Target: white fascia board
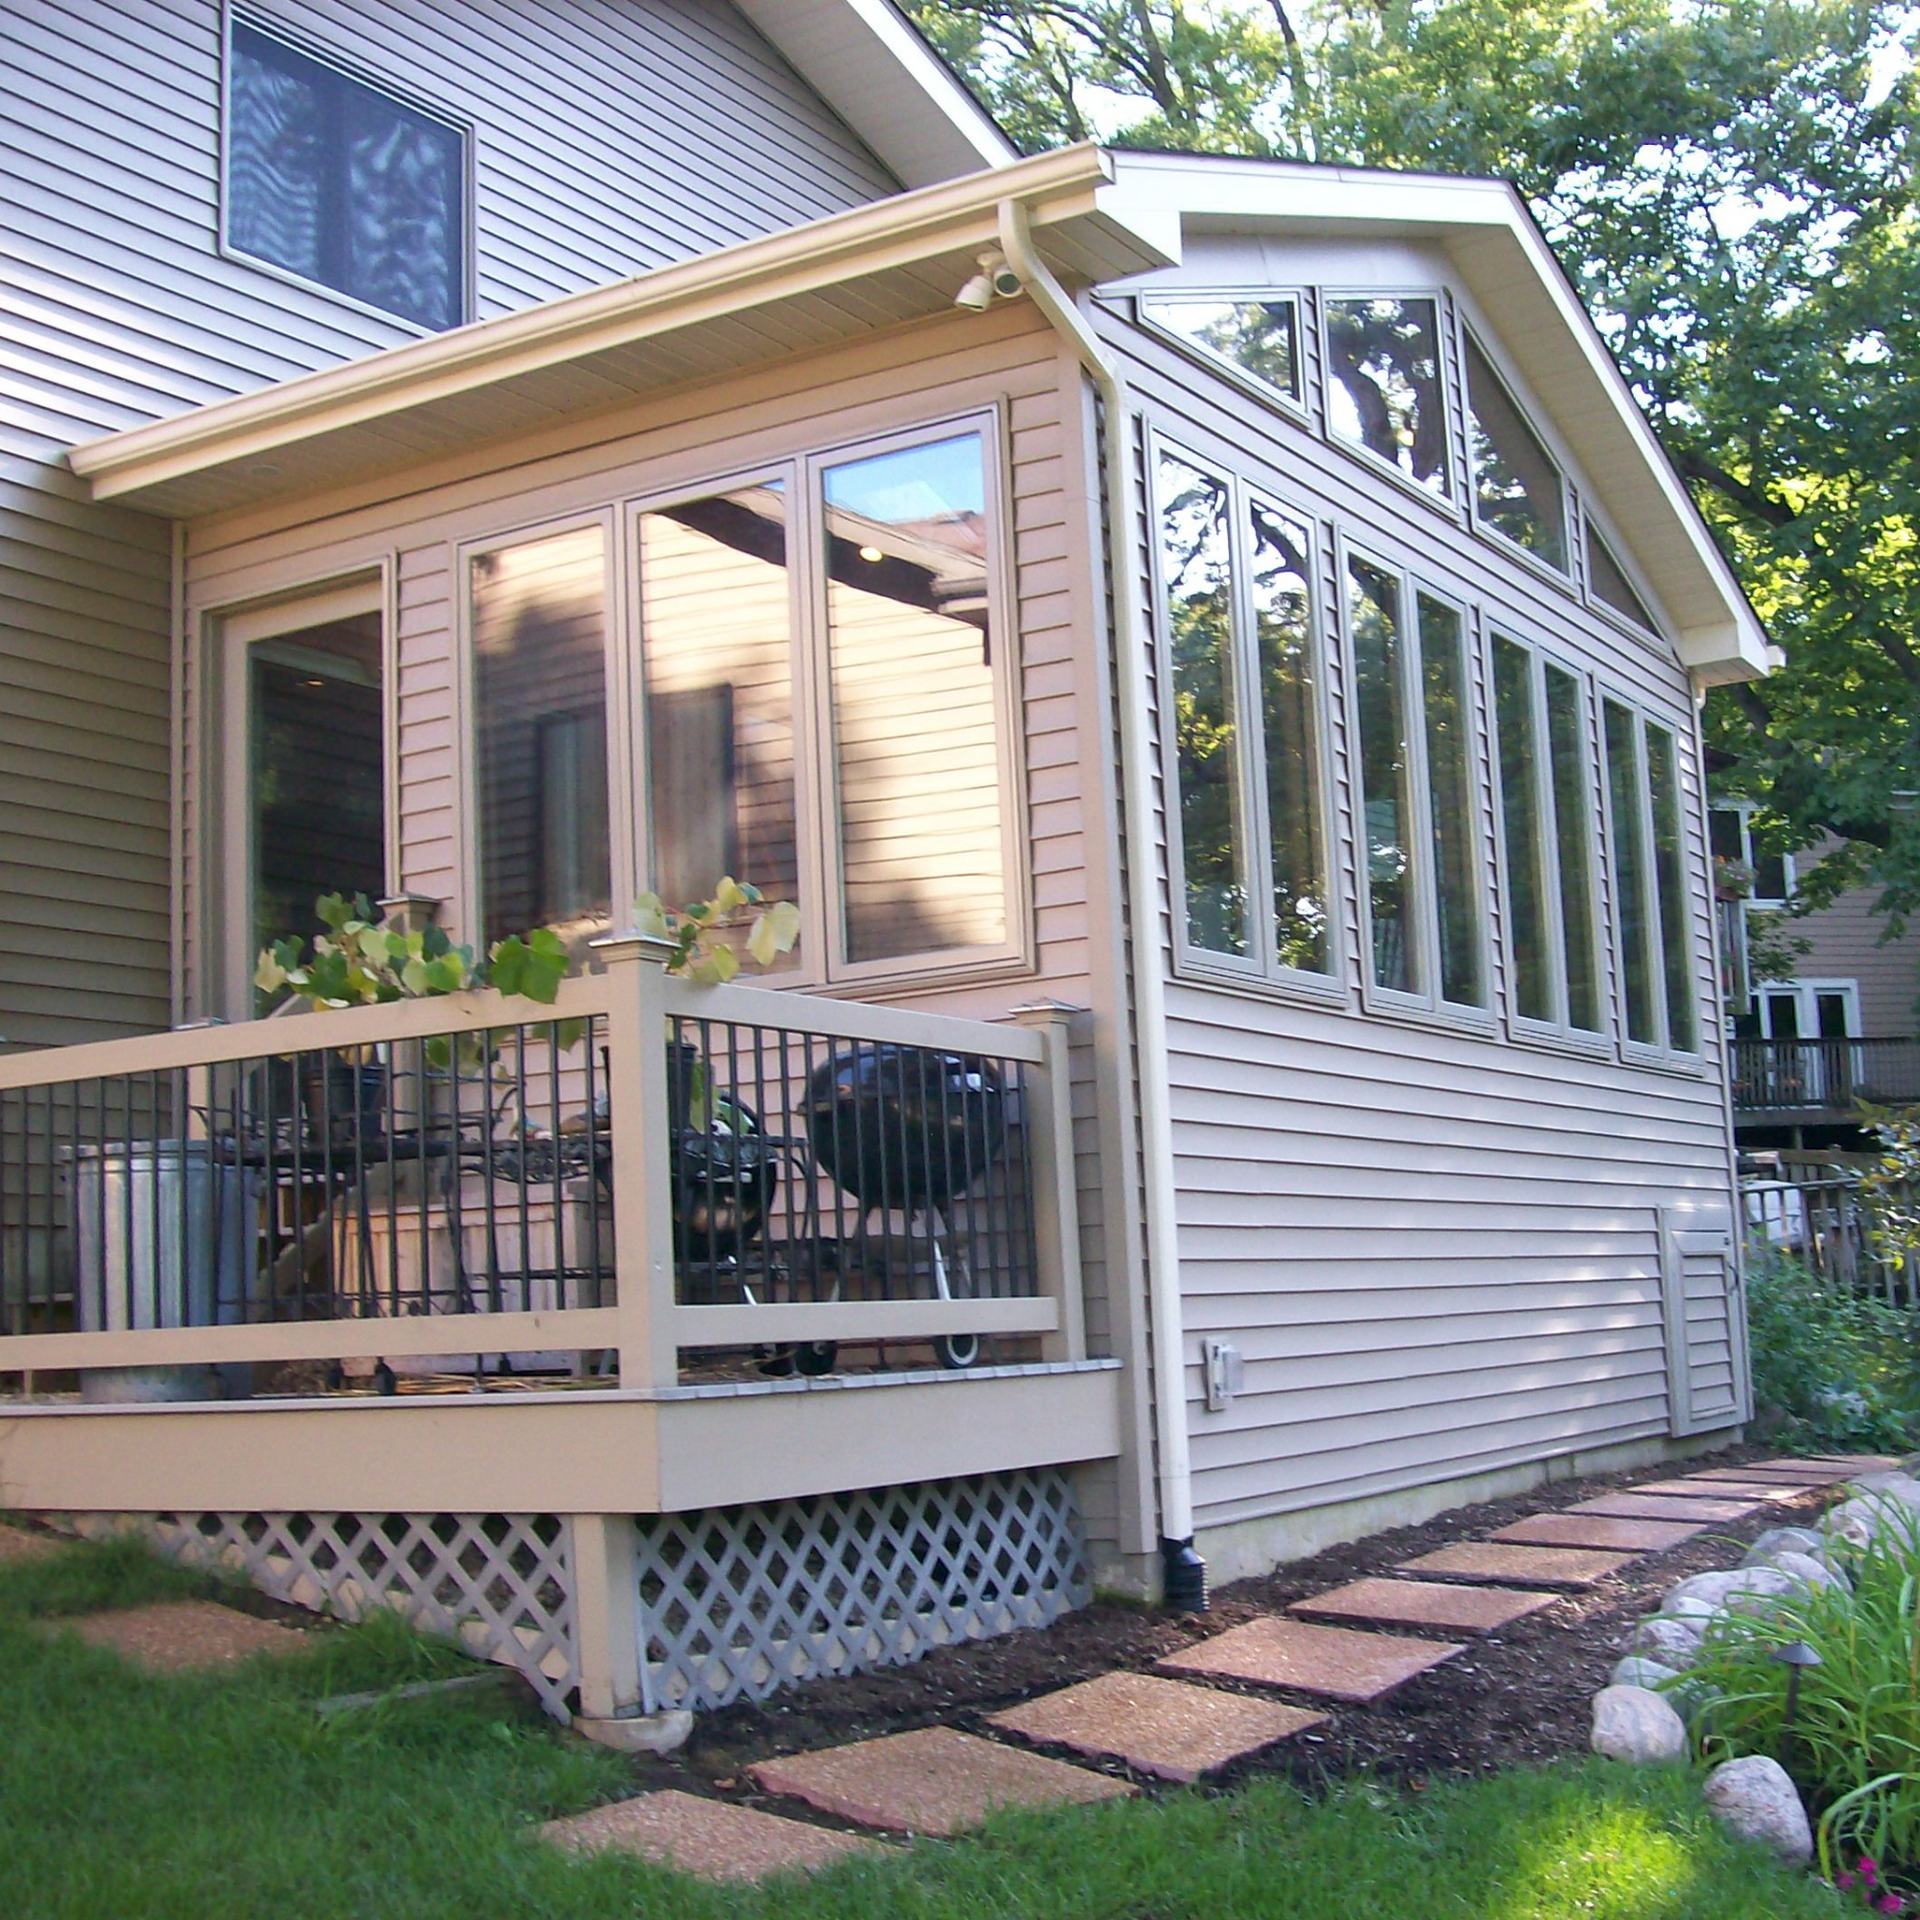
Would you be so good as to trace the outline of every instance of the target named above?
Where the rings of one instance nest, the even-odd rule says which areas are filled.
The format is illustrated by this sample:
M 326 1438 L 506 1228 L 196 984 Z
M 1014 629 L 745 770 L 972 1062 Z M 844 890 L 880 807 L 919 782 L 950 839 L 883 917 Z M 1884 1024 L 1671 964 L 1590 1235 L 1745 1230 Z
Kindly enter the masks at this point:
M 993 246 L 1000 202 L 1014 198 L 1026 206 L 1035 229 L 1096 216 L 1143 270 L 1171 257 L 1155 244 L 1150 214 L 1137 231 L 1111 202 L 1111 162 L 1104 150 L 1089 144 L 1051 152 L 860 207 L 728 249 L 427 338 L 78 445 L 68 452 L 69 463 L 101 500 L 125 496 L 234 461 L 261 458 L 313 435 L 337 431 L 793 294 L 829 286 L 963 245 Z
M 1658 514 L 1613 512 L 1616 521 L 1636 520 L 1634 550 L 1675 622 L 1680 661 L 1705 682 L 1752 678 L 1769 670 L 1766 634 L 1575 291 L 1514 188 L 1502 181 L 1405 174 L 1380 170 L 1125 152 L 1117 154 L 1113 210 L 1135 224 L 1172 215 L 1191 233 L 1214 231 L 1364 238 L 1371 235 L 1439 240 L 1446 247 L 1482 305 L 1527 337 L 1528 373 L 1602 493 L 1653 493 Z
M 739 10 L 908 189 L 982 169 L 1004 167 L 1018 159 L 1017 151 L 982 107 L 889 0 L 733 0 Z

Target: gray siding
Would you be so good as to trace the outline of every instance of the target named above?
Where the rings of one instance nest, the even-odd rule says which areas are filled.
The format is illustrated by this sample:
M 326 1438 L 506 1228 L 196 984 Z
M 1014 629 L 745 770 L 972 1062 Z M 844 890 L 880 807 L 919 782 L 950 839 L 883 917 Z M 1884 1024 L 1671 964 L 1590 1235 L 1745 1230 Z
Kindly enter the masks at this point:
M 1438 1018 L 1361 1011 L 1357 769 L 1338 717 L 1331 744 L 1336 895 L 1345 957 L 1333 1000 L 1174 975 L 1161 768 L 1151 770 L 1162 828 L 1156 934 L 1169 982 L 1169 1056 L 1196 1518 L 1205 1530 L 1669 1431 L 1660 1209 L 1682 1224 L 1725 1221 L 1730 1202 L 1723 1066 L 1715 1050 L 1696 1069 L 1654 1070 L 1606 1053 L 1515 1040 L 1502 1019 L 1476 1031 Z M 1166 343 L 1111 312 L 1105 323 L 1150 426 L 1205 462 L 1238 473 L 1315 525 L 1333 712 L 1346 710 L 1332 534 L 1336 528 L 1470 607 L 1480 649 L 1493 622 L 1673 728 L 1682 745 L 1698 998 L 1710 1050 L 1717 1047 L 1699 772 L 1687 678 L 1667 648 L 1627 636 L 1559 584 Z M 1197 284 L 1447 284 L 1445 257 L 1288 259 L 1274 242 L 1239 261 L 1219 242 L 1187 271 Z M 1206 1411 L 1198 1362 L 1205 1336 L 1229 1338 L 1246 1356 L 1245 1391 L 1220 1412 Z M 1493 771 L 1484 714 L 1477 735 L 1483 866 L 1494 911 Z M 1727 1327 L 1701 1321 L 1688 1337 L 1706 1406 L 1728 1350 Z M 1506 994 L 1497 917 L 1492 928 L 1496 1005 Z M 1451 458 L 1465 455 L 1455 409 Z
M 170 532 L 150 517 L 92 506 L 62 463 L 72 443 L 396 344 L 417 330 L 218 252 L 221 7 L 208 0 L 12 0 L 0 49 L 0 693 L 0 1042 L 33 1046 L 164 1024 L 169 1016 Z M 476 318 L 484 318 L 844 209 L 896 190 L 892 179 L 732 8 L 715 0 L 265 0 L 255 12 L 474 128 Z

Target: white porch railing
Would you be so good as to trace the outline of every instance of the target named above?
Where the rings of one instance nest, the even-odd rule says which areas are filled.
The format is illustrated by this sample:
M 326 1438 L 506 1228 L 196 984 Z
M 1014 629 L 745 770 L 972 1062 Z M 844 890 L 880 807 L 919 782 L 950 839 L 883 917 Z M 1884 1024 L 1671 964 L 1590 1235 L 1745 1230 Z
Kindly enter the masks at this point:
M 1083 1358 L 1064 1009 L 1038 1005 L 999 1025 L 736 985 L 703 988 L 666 975 L 650 942 L 602 944 L 602 971 L 566 982 L 551 1007 L 488 993 L 181 1031 L 0 1059 L 0 1373 L 79 1373 L 88 1399 L 202 1394 L 208 1367 L 279 1366 L 275 1391 L 324 1389 L 286 1365 L 451 1356 L 482 1370 L 582 1373 L 637 1390 L 675 1386 L 696 1350 L 757 1349 L 768 1367 L 824 1372 L 846 1343 L 915 1342 L 947 1366 L 968 1364 L 983 1337 L 1018 1337 L 1045 1359 Z

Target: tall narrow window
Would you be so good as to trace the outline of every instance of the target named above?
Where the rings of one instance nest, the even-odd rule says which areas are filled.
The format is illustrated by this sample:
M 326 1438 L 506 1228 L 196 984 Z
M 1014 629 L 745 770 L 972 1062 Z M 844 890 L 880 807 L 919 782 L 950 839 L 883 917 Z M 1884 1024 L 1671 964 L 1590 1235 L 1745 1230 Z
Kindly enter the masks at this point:
M 1459 610 L 1423 591 L 1416 596 L 1430 833 L 1432 842 L 1441 998 L 1454 1004 L 1485 1007 L 1488 995 L 1483 962 L 1480 879 L 1481 857 L 1472 787 L 1472 717 L 1464 626 Z
M 1167 604 L 1187 939 L 1198 950 L 1241 957 L 1249 952 L 1248 858 L 1233 640 L 1233 599 L 1228 486 L 1167 455 L 1160 462 L 1163 575 Z
M 794 698 L 786 486 L 774 480 L 641 514 L 638 528 L 642 665 L 645 695 L 647 811 L 652 854 L 647 885 L 671 906 L 708 898 L 725 875 L 753 882 L 769 898 L 802 903 L 796 804 Z M 798 949 L 781 964 L 800 964 Z
M 1309 577 L 1311 545 L 1307 529 L 1256 500 L 1250 506 L 1252 602 L 1269 836 L 1275 959 L 1281 968 L 1324 974 L 1329 968 L 1328 876 L 1321 794 L 1318 709 Z
M 1568 566 L 1564 488 L 1560 470 L 1478 343 L 1468 334 L 1464 339 L 1469 435 L 1472 453 L 1475 508 L 1481 522 L 1562 571 Z
M 252 848 L 252 952 L 286 935 L 318 932 L 315 901 L 334 891 L 377 899 L 386 891 L 381 619 L 378 613 L 365 613 L 260 639 L 246 647 L 250 774 L 247 828 Z
M 1676 740 L 1670 731 L 1649 721 L 1645 729 L 1655 877 L 1667 1027 L 1667 1045 L 1676 1052 L 1691 1053 L 1697 1049 L 1696 999 L 1689 928 L 1689 907 Z
M 606 647 L 606 555 L 604 530 L 597 524 L 492 550 L 472 557 L 470 575 L 482 923 L 485 940 L 548 923 L 577 938 L 606 928 L 610 913 Z
M 1526 1020 L 1550 1023 L 1556 1020 L 1551 939 L 1546 910 L 1548 843 L 1542 824 L 1540 747 L 1534 702 L 1533 657 L 1527 649 L 1501 634 L 1493 640 L 1496 733 L 1505 855 L 1505 932 L 1515 1011 Z
M 1662 1039 L 1658 1005 L 1658 982 L 1653 959 L 1652 905 L 1644 798 L 1645 785 L 1636 718 L 1629 710 L 1610 700 L 1603 705 L 1613 885 L 1622 970 L 1628 1039 L 1643 1045 L 1658 1046 Z
M 1424 988 L 1415 918 L 1413 794 L 1407 726 L 1400 583 L 1393 575 L 1358 557 L 1349 560 L 1351 649 L 1357 712 L 1373 981 L 1378 987 L 1415 994 Z
M 1603 1028 L 1601 978 L 1597 953 L 1591 789 L 1580 683 L 1569 671 L 1545 662 L 1544 673 L 1555 842 L 1568 1024 L 1575 1029 L 1596 1033 Z
M 1329 299 L 1326 303 L 1329 426 L 1336 438 L 1375 455 L 1423 489 L 1443 498 L 1450 492 L 1440 374 L 1438 308 L 1433 299 L 1371 296 Z
M 464 318 L 465 137 L 461 130 L 339 70 L 237 17 L 232 24 L 227 92 L 225 242 L 237 250 L 433 330 L 455 326 Z
M 1151 320 L 1286 398 L 1298 401 L 1301 391 L 1295 302 L 1291 299 L 1177 295 L 1152 297 L 1144 302 L 1144 311 Z
M 991 604 L 985 449 L 981 434 L 971 432 L 831 464 L 821 470 L 828 654 L 845 949 L 854 964 L 1003 944 L 1009 933 Z

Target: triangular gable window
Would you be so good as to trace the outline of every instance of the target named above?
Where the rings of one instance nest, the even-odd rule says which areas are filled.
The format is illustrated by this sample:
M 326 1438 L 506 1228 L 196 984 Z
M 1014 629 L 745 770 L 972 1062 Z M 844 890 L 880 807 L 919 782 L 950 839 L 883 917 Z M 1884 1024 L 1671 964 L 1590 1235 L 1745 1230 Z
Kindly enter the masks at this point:
M 1301 399 L 1297 314 L 1293 299 L 1182 295 L 1153 297 L 1142 302 L 1144 316 L 1178 338 L 1294 403 Z
M 1590 591 L 1595 598 L 1633 624 L 1650 633 L 1658 633 L 1657 623 L 1630 582 L 1623 568 L 1603 538 L 1589 520 L 1586 530 L 1587 558 Z
M 1560 469 L 1476 341 L 1468 334 L 1464 341 L 1476 511 L 1479 521 L 1563 572 L 1569 566 L 1564 490 Z

